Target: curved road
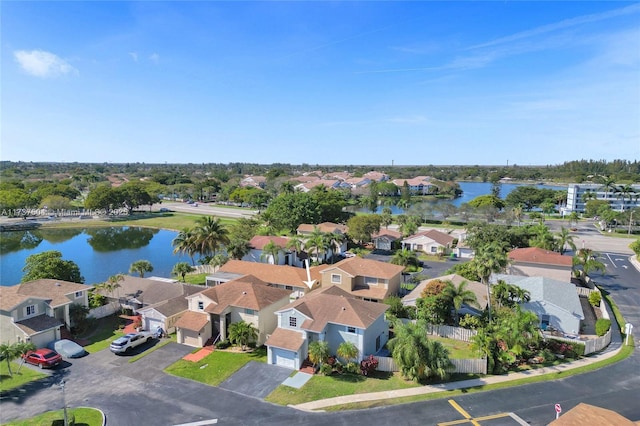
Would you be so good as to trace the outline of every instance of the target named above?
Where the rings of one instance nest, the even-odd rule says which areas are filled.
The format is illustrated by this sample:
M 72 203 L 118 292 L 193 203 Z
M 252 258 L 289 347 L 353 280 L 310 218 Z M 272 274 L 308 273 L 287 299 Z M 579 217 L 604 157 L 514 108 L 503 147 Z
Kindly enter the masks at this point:
M 134 363 L 129 363 L 127 357 L 118 357 L 105 350 L 74 361 L 72 365 L 58 370 L 47 380 L 37 382 L 3 396 L 0 401 L 0 422 L 28 417 L 41 412 L 62 407 L 62 393 L 56 385 L 62 377 L 67 380 L 66 399 L 69 406 L 94 406 L 105 411 L 109 425 L 176 425 L 188 423 L 231 425 L 371 425 L 376 424 L 433 425 L 467 419 L 466 424 L 499 425 L 518 425 L 518 419 L 532 425 L 546 425 L 555 418 L 554 404 L 560 403 L 565 412 L 579 403 L 584 402 L 613 410 L 634 421 L 640 420 L 640 406 L 637 402 L 640 394 L 640 354 L 638 350 L 626 360 L 600 370 L 555 381 L 457 396 L 453 405 L 446 397 L 436 400 L 364 410 L 329 413 L 309 413 L 274 405 L 258 399 L 164 374 L 162 369 L 193 349 L 181 345 L 169 344 Z M 614 298 L 624 316 L 640 331 L 640 273 L 630 265 L 624 246 L 629 240 L 614 239 L 618 249 L 600 253 L 607 266 L 606 274 L 595 278 Z M 511 418 L 504 413 L 516 413 Z

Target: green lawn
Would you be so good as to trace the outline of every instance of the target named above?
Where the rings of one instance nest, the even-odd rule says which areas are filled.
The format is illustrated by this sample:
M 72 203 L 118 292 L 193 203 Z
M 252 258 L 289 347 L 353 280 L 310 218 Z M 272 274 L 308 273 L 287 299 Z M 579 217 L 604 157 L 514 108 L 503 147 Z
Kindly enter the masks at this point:
M 165 369 L 167 373 L 201 382 L 206 384 L 215 386 L 220 384 L 243 366 L 250 361 L 266 362 L 267 356 L 265 347 L 256 349 L 252 352 L 248 353 L 240 353 L 217 350 L 198 362 L 180 360 Z
M 360 375 L 345 374 L 332 376 L 314 375 L 302 388 L 298 389 L 283 385 L 279 386 L 265 399 L 270 402 L 283 405 L 292 404 L 298 404 L 311 401 L 335 397 L 339 396 L 392 390 L 408 388 L 420 386 L 420 384 L 403 379 L 400 373 L 393 373 L 375 372 L 373 377 L 367 377 Z
M 185 277 L 185 282 L 191 284 L 201 285 L 205 285 L 206 283 L 206 276 L 210 274 L 204 273 L 200 273 L 202 274 L 187 274 Z
M 4 392 L 21 386 L 27 383 L 46 377 L 46 374 L 33 370 L 25 365 L 19 369 L 19 363 L 11 362 L 11 369 L 13 376 L 9 375 L 8 367 L 6 361 L 2 360 L 0 363 L 0 392 Z
M 116 315 L 112 315 L 107 317 L 97 320 L 95 326 L 89 334 L 85 336 L 78 336 L 81 338 L 90 340 L 90 344 L 84 347 L 87 352 L 92 353 L 108 348 L 111 342 L 124 334 L 119 328 L 123 321 Z
M 436 336 L 432 336 L 430 335 L 427 337 L 431 340 L 435 340 L 441 342 L 449 351 L 449 355 L 451 359 L 469 359 L 478 358 L 478 356 L 471 348 L 471 344 L 463 341 Z
M 72 415 L 75 419 L 75 426 L 100 426 L 103 424 L 102 413 L 96 409 L 88 408 L 75 408 L 71 409 L 67 408 L 68 420 Z M 6 423 L 2 426 L 51 426 L 56 419 L 62 424 L 64 417 L 63 409 L 56 411 L 50 411 L 28 419 L 12 421 L 13 422 Z

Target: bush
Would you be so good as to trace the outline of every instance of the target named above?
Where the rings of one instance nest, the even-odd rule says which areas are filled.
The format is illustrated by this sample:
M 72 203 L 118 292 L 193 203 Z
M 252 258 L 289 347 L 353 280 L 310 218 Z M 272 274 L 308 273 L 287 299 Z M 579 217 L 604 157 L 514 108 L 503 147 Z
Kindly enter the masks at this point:
M 636 256 L 640 257 L 640 239 L 635 240 L 637 241 L 632 242 L 629 246 L 634 252 L 636 255 Z
M 602 298 L 602 297 L 600 293 L 601 292 L 595 291 L 589 295 L 588 299 L 591 305 L 595 307 L 599 306 Z
M 226 340 L 222 340 L 217 343 L 216 343 L 215 347 L 218 349 L 225 349 L 231 346 L 231 345 L 230 341 Z
M 611 321 L 609 319 L 601 318 L 596 321 L 595 330 L 596 328 L 596 334 L 599 336 L 604 336 L 609 330 L 611 325 Z
M 369 357 L 364 359 L 360 362 L 360 371 L 362 375 L 367 376 L 372 372 L 376 371 L 376 370 L 378 366 L 378 361 L 373 355 L 369 355 Z
M 360 372 L 360 366 L 355 362 L 349 362 L 344 369 L 347 373 L 354 374 L 359 374 Z
M 333 371 L 333 367 L 331 365 L 324 363 L 320 368 L 320 373 L 326 376 L 327 376 L 331 375 Z

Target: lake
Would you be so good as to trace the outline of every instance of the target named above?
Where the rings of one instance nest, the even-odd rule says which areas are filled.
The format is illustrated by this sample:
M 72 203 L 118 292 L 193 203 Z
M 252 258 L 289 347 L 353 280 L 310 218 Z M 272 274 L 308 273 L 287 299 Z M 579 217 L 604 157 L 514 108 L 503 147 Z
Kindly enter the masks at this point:
M 452 200 L 439 200 L 425 201 L 425 203 L 433 205 L 441 203 L 449 203 L 457 207 L 464 203 L 467 203 L 477 197 L 483 195 L 490 194 L 492 186 L 491 182 L 458 182 L 459 185 L 463 192 L 462 196 Z M 501 183 L 500 197 L 503 199 L 516 188 L 520 186 L 534 186 L 538 188 L 542 188 L 556 190 L 567 190 L 567 186 L 543 185 L 529 184 Z M 393 214 L 404 214 L 404 209 L 394 205 L 389 207 Z M 365 208 L 350 208 L 349 211 L 370 212 Z M 376 213 L 381 213 L 385 206 L 381 205 L 377 208 Z
M 173 254 L 172 241 L 178 233 L 174 231 L 137 227 L 117 227 L 55 229 L 2 232 L 0 236 L 0 271 L 1 285 L 10 286 L 19 283 L 23 274 L 22 269 L 28 256 L 50 250 L 61 251 L 64 260 L 72 260 L 78 265 L 87 285 L 104 282 L 109 276 L 119 273 L 127 273 L 132 262 L 143 259 L 150 261 L 154 268 L 153 272 L 145 274 L 146 277 L 151 276 L 170 277 L 174 264 L 184 261 L 191 263 L 191 259 L 187 256 Z

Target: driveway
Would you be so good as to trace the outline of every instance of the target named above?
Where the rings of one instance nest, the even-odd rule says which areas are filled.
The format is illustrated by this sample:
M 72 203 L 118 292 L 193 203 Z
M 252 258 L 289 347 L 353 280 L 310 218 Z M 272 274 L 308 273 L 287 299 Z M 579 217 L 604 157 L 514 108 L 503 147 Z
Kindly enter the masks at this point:
M 293 370 L 274 365 L 251 361 L 218 386 L 221 388 L 236 392 L 241 394 L 263 399 L 292 374 Z

